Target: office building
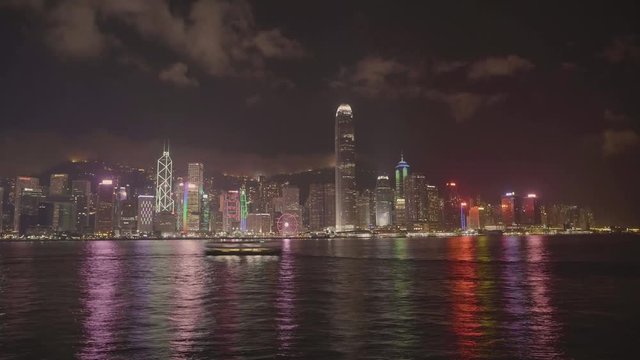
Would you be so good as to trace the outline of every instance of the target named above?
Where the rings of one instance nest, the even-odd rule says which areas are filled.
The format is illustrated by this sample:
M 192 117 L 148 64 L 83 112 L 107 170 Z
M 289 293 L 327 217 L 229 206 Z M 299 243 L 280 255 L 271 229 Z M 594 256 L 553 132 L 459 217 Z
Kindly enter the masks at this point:
M 409 221 L 407 207 L 407 191 L 410 166 L 404 159 L 403 155 L 401 153 L 401 158 L 395 168 L 395 182 L 394 205 L 394 224 L 400 226 L 406 226 Z
M 250 213 L 247 217 L 247 231 L 254 234 L 268 234 L 272 232 L 272 223 L 273 221 L 271 215 L 267 213 Z
M 385 175 L 382 175 L 377 177 L 374 203 L 375 201 L 375 222 L 378 227 L 388 226 L 392 224 L 392 217 L 394 197 L 393 188 L 392 190 L 389 177 Z
M 155 208 L 156 213 L 174 214 L 173 183 L 173 167 L 168 144 L 166 144 L 163 149 L 163 153 L 157 162 L 156 187 L 156 194 L 155 199 L 156 203 Z
M 188 163 L 188 189 L 186 208 L 187 206 L 187 228 L 189 232 L 198 232 L 200 228 L 201 203 L 204 183 L 204 172 L 202 163 Z
M 524 198 L 522 200 L 522 204 L 521 225 L 534 226 L 542 225 L 542 218 L 540 202 L 538 196 L 535 194 L 529 194 Z
M 14 203 L 14 217 L 13 228 L 16 233 L 20 233 L 20 220 L 22 208 L 23 197 L 23 193 L 30 193 L 39 188 L 39 179 L 32 177 L 26 177 L 20 176 L 16 178 L 14 196 L 15 196 Z M 38 212 L 35 209 L 34 212 Z
M 104 179 L 98 184 L 97 193 L 95 224 L 95 232 L 99 234 L 106 235 L 111 234 L 114 229 L 114 213 L 115 191 L 116 185 L 114 179 Z
M 356 197 L 357 193 L 356 186 L 355 140 L 353 113 L 351 107 L 347 104 L 341 104 L 336 111 L 335 132 L 335 145 L 336 167 L 335 171 L 336 205 L 336 231 L 347 231 L 355 229 L 356 221 Z
M 155 209 L 155 197 L 151 195 L 139 195 L 137 201 L 137 232 L 140 234 L 149 234 L 153 233 L 154 207 Z
M 427 218 L 428 226 L 430 231 L 436 231 L 442 229 L 443 208 L 443 200 L 440 198 L 437 187 L 433 185 L 426 185 L 427 199 Z
M 335 184 L 331 183 L 316 183 L 310 184 L 309 195 L 307 201 L 309 230 L 314 231 L 321 231 L 330 228 L 335 228 L 335 222 L 336 218 L 335 213 Z
M 461 222 L 460 209 L 460 205 L 462 202 L 458 192 L 458 184 L 454 182 L 449 182 L 445 184 L 444 202 L 443 207 L 444 228 L 448 231 L 452 231 L 460 229 Z
M 69 174 L 52 174 L 50 177 L 49 196 L 58 196 L 67 195 L 70 193 L 69 184 Z
M 240 200 L 239 191 L 235 190 L 229 190 L 220 195 L 220 211 L 222 214 L 222 221 L 223 219 L 222 229 L 224 232 L 231 233 L 235 231 L 239 230 L 240 222 Z
M 509 192 L 502 196 L 501 203 L 501 208 L 502 220 L 503 224 L 507 227 L 514 226 L 518 226 L 522 224 L 521 218 L 522 212 L 522 199 L 513 192 Z
M 372 210 L 374 208 L 373 191 L 366 189 L 359 193 L 356 199 L 357 211 L 357 228 L 362 229 L 370 229 L 374 226 L 375 222 L 375 218 L 374 214 Z

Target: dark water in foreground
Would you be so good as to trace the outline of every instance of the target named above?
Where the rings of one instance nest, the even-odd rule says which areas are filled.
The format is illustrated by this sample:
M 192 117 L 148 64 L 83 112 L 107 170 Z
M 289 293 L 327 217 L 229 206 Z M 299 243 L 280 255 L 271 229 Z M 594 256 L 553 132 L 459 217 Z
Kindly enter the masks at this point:
M 591 359 L 639 358 L 640 312 L 640 237 L 627 236 L 527 237 L 349 240 L 285 240 L 282 257 L 203 257 L 203 243 L 199 240 L 59 242 L 0 242 L 0 358 L 162 359 L 167 358 L 258 358 L 287 357 L 331 359 L 336 358 L 562 358 Z

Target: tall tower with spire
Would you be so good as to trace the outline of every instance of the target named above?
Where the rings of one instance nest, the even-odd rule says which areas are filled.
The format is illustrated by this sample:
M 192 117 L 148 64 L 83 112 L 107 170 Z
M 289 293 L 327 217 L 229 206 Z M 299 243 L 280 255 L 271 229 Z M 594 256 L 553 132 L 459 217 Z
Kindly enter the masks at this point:
M 394 198 L 395 218 L 395 224 L 401 226 L 405 226 L 407 223 L 407 186 L 410 166 L 404 159 L 403 153 L 401 151 L 401 158 L 395 168 L 395 194 Z
M 168 141 L 163 144 L 163 155 L 158 159 L 157 164 L 156 189 L 156 202 L 155 207 L 156 213 L 174 213 L 174 201 L 172 196 L 173 182 L 173 168 Z
M 335 173 L 336 195 L 336 231 L 345 231 L 354 230 L 356 225 L 356 196 L 357 192 L 356 185 L 355 142 L 353 115 L 350 105 L 346 104 L 341 104 L 336 111 L 335 134 L 335 146 L 336 166 Z

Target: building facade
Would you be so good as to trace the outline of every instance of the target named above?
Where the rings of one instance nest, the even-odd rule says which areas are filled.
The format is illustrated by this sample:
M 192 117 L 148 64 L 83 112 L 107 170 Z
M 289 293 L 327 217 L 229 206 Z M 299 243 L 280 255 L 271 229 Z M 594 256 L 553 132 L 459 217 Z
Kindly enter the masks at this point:
M 336 205 L 336 231 L 347 231 L 355 229 L 356 223 L 356 197 L 357 193 L 356 186 L 355 137 L 353 114 L 351 107 L 347 104 L 341 104 L 336 111 L 335 128 L 335 145 L 336 167 L 335 171 Z

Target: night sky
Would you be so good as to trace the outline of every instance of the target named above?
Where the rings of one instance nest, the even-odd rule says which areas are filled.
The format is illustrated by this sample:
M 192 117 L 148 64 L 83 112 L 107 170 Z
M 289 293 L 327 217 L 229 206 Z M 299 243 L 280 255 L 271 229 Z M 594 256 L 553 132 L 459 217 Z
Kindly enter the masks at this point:
M 65 160 L 96 158 L 144 167 L 154 166 L 165 138 L 170 138 L 176 171 L 184 173 L 187 161 L 203 161 L 206 169 L 248 175 L 331 167 L 335 108 L 346 101 L 354 110 L 359 165 L 390 173 L 403 150 L 409 164 L 436 185 L 453 178 L 465 193 L 494 201 L 505 191 L 536 192 L 546 200 L 592 205 L 600 222 L 640 224 L 640 39 L 637 1 L 546 1 L 258 1 L 64 0 L 58 1 L 0 0 L 0 176 L 36 173 Z

